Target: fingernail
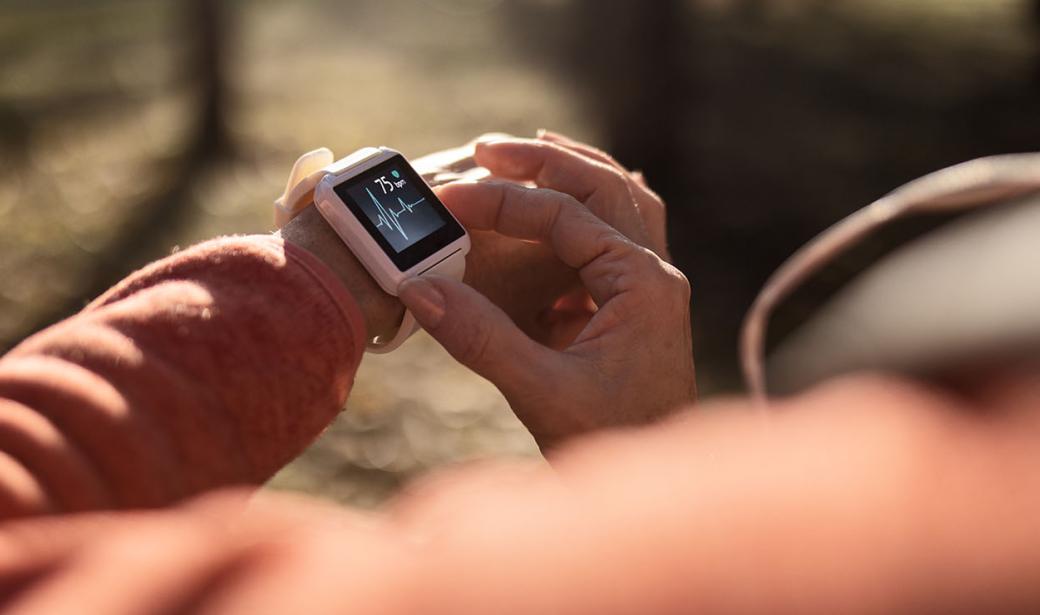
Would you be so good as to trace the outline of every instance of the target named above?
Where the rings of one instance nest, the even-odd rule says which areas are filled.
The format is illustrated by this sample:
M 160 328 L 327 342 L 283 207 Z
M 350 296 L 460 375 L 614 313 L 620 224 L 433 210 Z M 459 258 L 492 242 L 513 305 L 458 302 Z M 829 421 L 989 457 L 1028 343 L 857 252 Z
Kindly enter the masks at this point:
M 465 177 L 461 179 L 456 179 L 446 183 L 435 186 L 432 188 L 437 195 L 440 196 L 442 192 L 448 192 L 458 186 L 465 186 L 483 183 L 482 180 Z
M 482 153 L 492 151 L 490 152 L 495 152 L 499 145 L 513 142 L 506 139 L 497 139 L 495 140 L 483 141 L 476 144 L 475 149 L 475 156 L 479 157 Z
M 538 139 L 557 143 L 570 141 L 568 140 L 570 139 L 561 134 L 547 129 L 540 129 L 538 135 Z
M 541 139 L 542 139 L 548 134 L 547 130 L 543 128 L 539 128 L 536 132 L 536 138 Z
M 429 281 L 419 277 L 406 279 L 399 287 L 398 294 L 402 302 L 412 313 L 418 322 L 425 328 L 434 328 L 439 324 L 445 313 L 445 298 L 439 289 Z
M 516 139 L 512 136 L 504 133 L 487 133 L 477 138 L 476 143 L 477 146 L 493 143 L 501 142 Z
M 488 169 L 492 175 L 511 179 L 522 178 L 531 172 L 530 168 L 535 160 L 534 153 L 529 149 L 528 142 L 512 140 L 491 141 L 479 144 L 475 153 L 475 159 L 477 163 Z

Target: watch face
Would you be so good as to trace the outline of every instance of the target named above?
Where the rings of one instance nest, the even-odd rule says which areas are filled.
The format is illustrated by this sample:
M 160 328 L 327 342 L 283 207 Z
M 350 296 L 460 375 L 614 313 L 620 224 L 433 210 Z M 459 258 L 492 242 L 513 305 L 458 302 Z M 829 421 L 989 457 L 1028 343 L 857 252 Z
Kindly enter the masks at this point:
M 335 186 L 335 192 L 402 273 L 463 236 L 465 232 L 427 185 L 402 156 L 396 155 L 388 160 Z

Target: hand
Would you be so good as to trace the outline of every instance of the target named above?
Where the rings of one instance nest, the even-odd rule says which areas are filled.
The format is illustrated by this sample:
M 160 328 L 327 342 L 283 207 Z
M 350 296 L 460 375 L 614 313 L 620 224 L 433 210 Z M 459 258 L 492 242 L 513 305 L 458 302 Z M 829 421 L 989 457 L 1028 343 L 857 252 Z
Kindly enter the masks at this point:
M 552 190 L 527 188 L 510 182 L 458 183 L 450 187 L 454 213 L 466 227 L 547 245 L 561 262 L 576 272 L 598 309 L 565 350 L 558 351 L 545 347 L 524 334 L 504 312 L 471 287 L 438 275 L 408 280 L 400 287 L 400 298 L 420 322 L 455 358 L 497 385 L 544 451 L 568 438 L 599 428 L 640 424 L 655 421 L 694 399 L 696 391 L 689 320 L 689 284 L 682 274 L 650 250 L 636 244 L 570 196 Z
M 599 217 L 631 239 L 648 247 L 663 259 L 670 262 L 667 246 L 666 227 L 666 206 L 662 199 L 648 187 L 642 174 L 627 169 L 604 151 L 561 134 L 541 130 L 537 139 L 497 138 L 477 140 L 474 160 L 497 177 L 532 183 L 537 186 L 569 194 L 584 204 Z
M 664 205 L 615 161 L 591 147 L 548 132 L 540 140 L 518 139 L 499 134 L 489 135 L 461 147 L 430 154 L 414 161 L 415 167 L 432 186 L 466 177 L 488 175 L 477 164 L 518 180 L 539 180 L 533 164 L 563 176 L 573 174 L 569 181 L 560 183 L 559 189 L 578 191 L 593 185 L 601 186 L 588 205 L 605 219 L 640 242 L 646 242 L 647 229 L 663 238 L 653 248 L 662 254 L 664 230 Z M 548 248 L 493 233 L 473 232 L 473 248 L 467 260 L 466 282 L 483 292 L 533 338 L 552 347 L 565 347 L 589 319 L 594 308 L 573 270 L 565 266 Z M 306 209 L 278 233 L 286 240 L 305 248 L 328 264 L 359 302 L 369 335 L 385 337 L 395 332 L 401 320 L 402 305 L 373 282 L 352 254 L 312 207 Z M 618 215 L 637 208 L 647 221 L 645 229 Z M 453 207 L 451 189 L 438 189 L 448 208 Z M 632 192 L 618 188 L 627 183 Z
M 631 173 L 605 153 L 593 147 L 556 134 L 542 131 L 538 139 L 521 139 L 499 134 L 485 135 L 469 146 L 430 155 L 414 162 L 428 180 L 455 179 L 468 174 L 479 164 L 495 176 L 557 190 L 574 196 L 596 214 L 634 241 L 650 248 L 667 260 L 664 203 L 645 184 L 640 175 Z M 566 266 L 545 246 L 517 240 L 497 233 L 476 231 L 472 234 L 473 248 L 468 258 L 466 281 L 502 308 L 521 329 L 536 341 L 557 349 L 565 348 L 587 323 L 596 308 L 572 269 Z M 455 197 L 451 186 L 438 189 L 440 197 L 450 209 L 455 209 Z

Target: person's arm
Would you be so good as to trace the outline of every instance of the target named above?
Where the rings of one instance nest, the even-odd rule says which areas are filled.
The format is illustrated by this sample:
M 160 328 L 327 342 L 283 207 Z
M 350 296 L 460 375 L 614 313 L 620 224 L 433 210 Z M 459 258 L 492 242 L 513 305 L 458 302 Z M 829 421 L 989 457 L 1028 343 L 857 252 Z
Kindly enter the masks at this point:
M 586 307 L 562 323 L 569 332 L 557 338 L 565 342 L 551 349 L 533 339 L 479 290 L 445 277 L 431 275 L 404 281 L 399 296 L 421 325 L 459 361 L 496 385 L 545 452 L 575 437 L 606 428 L 646 424 L 658 421 L 697 398 L 690 321 L 690 285 L 684 275 L 647 246 L 648 238 L 632 208 L 618 208 L 633 219 L 636 232 L 624 233 L 606 222 L 587 201 L 606 198 L 611 183 L 598 183 L 598 174 L 630 194 L 627 186 L 608 167 L 570 158 L 571 152 L 523 143 L 509 145 L 527 153 L 527 168 L 560 190 L 526 187 L 510 182 L 458 183 L 444 187 L 442 196 L 451 198 L 455 214 L 466 227 L 549 246 L 561 261 L 578 272 Z M 569 165 L 573 172 L 560 172 Z
M 284 231 L 284 236 L 225 237 L 184 250 L 134 273 L 76 315 L 33 336 L 0 359 L 0 518 L 84 510 L 159 506 L 223 485 L 261 483 L 304 449 L 332 420 L 346 399 L 369 332 L 379 333 L 395 326 L 401 315 L 400 303 L 384 295 L 319 217 L 308 211 Z
M 269 613 L 334 614 L 467 613 L 584 615 L 590 613 L 944 613 L 1037 612 L 1040 605 L 1040 454 L 1037 447 L 1039 390 L 1035 373 L 1016 382 L 997 383 L 990 395 L 971 405 L 904 381 L 860 378 L 832 384 L 772 409 L 770 416 L 741 402 L 717 403 L 662 425 L 575 441 L 559 451 L 551 469 L 541 464 L 471 468 L 419 485 L 386 516 L 369 517 L 297 500 L 255 501 L 243 515 L 241 498 L 217 495 L 171 511 L 19 522 L 0 529 L 0 604 L 6 613 Z
M 369 337 L 391 336 L 401 321 L 404 308 L 398 299 L 385 293 L 363 268 L 358 260 L 335 232 L 324 220 L 315 207 L 308 207 L 274 235 L 290 244 L 302 248 L 319 259 L 344 286 L 357 303 L 363 316 Z

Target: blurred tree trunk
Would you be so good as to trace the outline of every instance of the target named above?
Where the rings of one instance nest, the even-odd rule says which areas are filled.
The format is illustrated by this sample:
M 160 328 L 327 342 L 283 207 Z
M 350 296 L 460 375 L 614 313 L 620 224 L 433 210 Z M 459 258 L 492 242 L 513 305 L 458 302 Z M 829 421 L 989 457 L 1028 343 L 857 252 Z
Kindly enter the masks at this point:
M 1032 29 L 1033 43 L 1033 67 L 1032 84 L 1035 89 L 1040 89 L 1040 0 L 1031 0 L 1029 7 L 1029 15 L 1030 25 Z
M 570 73 L 584 78 L 590 107 L 600 121 L 605 139 L 604 147 L 627 167 L 643 171 L 649 184 L 670 204 L 668 212 L 671 251 L 677 265 L 687 273 L 696 288 L 699 281 L 696 267 L 698 238 L 689 232 L 697 227 L 699 216 L 690 196 L 698 193 L 699 176 L 690 159 L 690 144 L 703 100 L 696 81 L 700 62 L 690 3 L 684 0 L 610 0 L 575 0 L 568 30 L 578 34 L 569 38 Z M 726 345 L 704 334 L 710 330 L 699 323 L 701 311 L 693 311 L 695 347 L 711 353 Z
M 195 130 L 185 154 L 196 160 L 188 162 L 203 162 L 231 154 L 233 150 L 226 117 L 229 100 L 226 59 L 226 49 L 231 35 L 227 9 L 223 0 L 190 0 L 184 4 L 186 38 L 193 42 L 190 50 L 189 73 L 197 89 L 198 101 L 196 109 Z
M 227 121 L 230 94 L 226 71 L 226 52 L 231 35 L 227 5 L 221 0 L 184 0 L 178 5 L 184 10 L 179 39 L 188 41 L 186 75 L 196 100 L 192 121 L 193 126 L 180 153 L 167 168 L 158 170 L 155 188 L 132 208 L 138 214 L 128 221 L 121 235 L 113 241 L 100 256 L 76 297 L 40 316 L 22 335 L 16 336 L 12 343 L 78 311 L 91 299 L 99 295 L 139 266 L 166 253 L 168 246 L 158 244 L 156 238 L 182 222 L 190 212 L 189 204 L 192 187 L 213 164 L 234 154 Z
M 586 76 L 593 104 L 601 115 L 607 139 L 606 147 L 623 163 L 634 164 L 644 171 L 656 189 L 667 197 L 677 193 L 682 172 L 680 152 L 687 114 L 683 108 L 693 94 L 685 59 L 689 56 L 689 40 L 687 3 L 680 0 L 657 0 L 653 2 L 638 0 L 576 0 L 571 21 L 576 32 L 569 52 L 578 74 Z

